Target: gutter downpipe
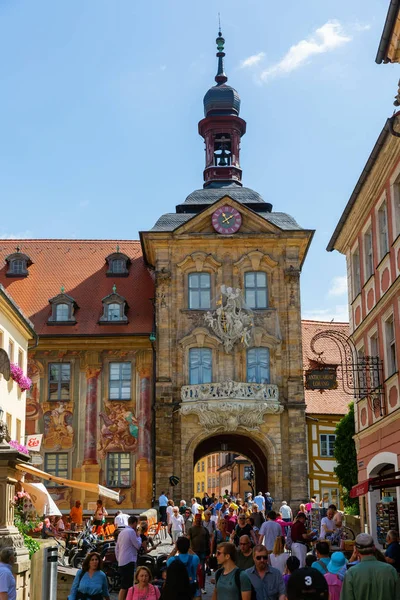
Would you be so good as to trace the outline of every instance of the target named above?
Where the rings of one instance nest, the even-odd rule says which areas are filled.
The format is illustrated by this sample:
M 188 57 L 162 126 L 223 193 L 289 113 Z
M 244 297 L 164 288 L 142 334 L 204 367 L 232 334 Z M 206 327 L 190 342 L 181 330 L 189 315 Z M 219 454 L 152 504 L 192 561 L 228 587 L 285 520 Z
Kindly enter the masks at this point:
M 387 51 L 393 29 L 397 16 L 400 6 L 399 0 L 391 0 L 384 26 L 381 37 L 375 61 L 378 64 L 390 62 L 386 58 Z

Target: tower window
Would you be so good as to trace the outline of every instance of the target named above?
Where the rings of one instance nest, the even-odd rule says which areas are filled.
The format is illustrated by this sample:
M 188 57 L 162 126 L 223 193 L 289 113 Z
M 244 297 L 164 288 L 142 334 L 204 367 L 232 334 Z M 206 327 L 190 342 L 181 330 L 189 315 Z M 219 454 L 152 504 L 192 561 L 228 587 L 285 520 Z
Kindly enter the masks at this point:
M 211 278 L 209 273 L 191 273 L 188 278 L 189 298 L 189 309 L 209 309 L 211 305 Z
M 267 280 L 267 275 L 263 272 L 247 272 L 245 275 L 245 300 L 248 307 L 252 309 L 264 309 L 268 307 Z
M 191 348 L 189 351 L 189 381 L 190 385 L 199 384 L 211 383 L 212 379 L 212 351 L 208 348 Z
M 214 166 L 230 166 L 232 153 L 231 152 L 231 141 L 230 134 L 220 134 L 214 138 Z
M 248 350 L 247 351 L 247 382 L 263 384 L 269 383 L 270 379 L 270 365 L 269 348 L 253 348 Z

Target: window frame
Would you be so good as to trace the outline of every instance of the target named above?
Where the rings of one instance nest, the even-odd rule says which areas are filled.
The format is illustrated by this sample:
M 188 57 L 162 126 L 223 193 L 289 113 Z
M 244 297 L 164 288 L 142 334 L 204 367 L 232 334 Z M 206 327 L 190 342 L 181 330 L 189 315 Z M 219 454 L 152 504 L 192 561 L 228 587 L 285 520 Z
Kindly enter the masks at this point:
M 205 384 L 212 383 L 213 373 L 213 352 L 211 348 L 207 347 L 193 347 L 189 348 L 188 357 L 189 385 L 200 385 Z M 192 358 L 191 358 L 194 354 L 194 352 L 198 352 L 200 360 L 199 360 L 197 365 L 195 364 L 192 365 Z M 209 356 L 209 367 L 204 365 L 204 357 L 202 356 L 206 354 L 206 352 Z M 194 381 L 194 377 L 193 372 L 197 369 L 198 373 L 197 377 L 198 381 Z M 204 372 L 209 370 L 209 381 L 204 376 Z
M 133 378 L 132 373 L 132 361 L 110 361 L 108 364 L 108 400 L 112 402 L 117 401 L 125 402 L 126 401 L 130 401 L 132 398 L 132 382 Z M 119 381 L 120 384 L 118 388 L 119 392 L 119 398 L 112 397 L 111 388 L 111 381 Z M 113 365 L 119 365 L 120 377 L 119 379 L 111 379 L 111 370 Z M 129 398 L 121 397 L 122 389 L 127 389 L 127 386 L 123 386 L 121 382 L 126 382 L 129 381 Z M 129 380 L 122 377 L 122 371 L 123 365 L 129 365 L 129 370 L 130 376 Z
M 400 235 L 400 175 L 398 175 L 393 183 L 392 196 L 393 217 L 394 233 L 395 231 L 394 240 Z
M 110 302 L 112 303 L 107 304 L 107 318 L 108 322 L 118 322 L 122 320 L 123 316 L 122 312 L 123 308 L 122 304 L 117 302 Z M 110 318 L 110 312 L 113 311 L 115 312 L 118 311 L 118 318 Z
M 332 433 L 320 433 L 319 436 L 319 443 L 320 457 L 327 458 L 333 458 L 334 456 L 334 447 L 336 440 L 336 434 Z M 325 442 L 326 446 L 326 453 L 323 452 L 323 439 L 322 441 L 323 436 L 327 438 Z M 333 441 L 329 438 L 334 438 L 332 448 L 331 445 L 331 441 Z M 331 454 L 330 452 L 331 449 Z
M 48 377 L 47 394 L 49 402 L 66 402 L 70 401 L 71 397 L 72 387 L 72 370 L 70 362 L 48 362 Z M 60 375 L 57 381 L 57 398 L 51 398 L 50 387 L 52 382 L 50 376 L 52 367 L 59 367 L 59 371 Z M 61 398 L 60 395 L 61 393 L 63 380 L 62 379 L 62 366 L 69 366 L 68 394 L 68 398 Z M 66 381 L 63 382 L 66 383 Z
M 268 274 L 266 271 L 259 270 L 255 271 L 246 271 L 244 274 L 244 290 L 245 300 L 246 306 L 252 310 L 267 310 L 269 307 L 269 297 Z M 258 292 L 264 290 L 265 290 L 265 306 L 259 306 L 258 299 Z M 254 291 L 255 306 L 251 306 L 251 305 L 248 299 L 248 292 Z M 257 277 L 261 273 L 265 278 L 265 286 L 258 286 Z M 255 282 L 254 286 L 248 285 L 247 283 L 247 279 L 250 274 L 255 276 L 254 280 Z
M 69 454 L 68 452 L 45 452 L 44 457 L 44 470 L 51 475 L 65 479 L 69 479 L 69 469 L 70 465 Z M 51 469 L 48 464 L 49 457 L 56 457 L 56 469 Z M 52 481 L 44 481 L 45 487 L 62 487 L 61 485 Z M 66 458 L 66 468 L 59 470 L 59 461 L 60 457 Z M 65 472 L 65 475 L 61 474 Z
M 195 271 L 188 273 L 187 278 L 187 305 L 189 310 L 211 310 L 211 290 L 212 286 L 211 277 L 211 273 L 206 271 Z M 198 296 L 198 306 L 192 306 L 191 297 L 191 293 L 193 293 L 196 292 Z M 208 292 L 208 306 L 202 306 L 202 292 Z M 202 275 L 208 277 L 208 286 L 202 287 L 200 283 Z M 195 277 L 199 277 L 199 285 L 191 287 L 191 280 Z
M 372 226 L 370 225 L 368 229 L 365 231 L 363 241 L 364 239 L 364 255 L 365 277 L 365 282 L 370 279 L 374 273 L 374 258 L 373 245 Z
M 380 261 L 384 258 L 389 251 L 389 242 L 388 219 L 387 202 L 385 198 L 380 205 L 377 211 L 377 223 L 378 239 L 379 257 Z
M 394 320 L 394 315 L 393 313 L 384 320 L 385 334 L 385 342 L 386 364 L 387 365 L 386 372 L 386 378 L 389 378 L 397 372 L 397 358 L 396 335 L 396 330 Z M 391 340 L 389 338 L 389 326 L 392 330 Z
M 260 346 L 246 349 L 246 383 L 254 383 L 268 385 L 271 380 L 271 364 L 270 349 L 265 346 Z M 262 366 L 262 361 L 259 356 L 261 352 L 265 352 L 267 357 L 267 366 Z M 256 376 L 255 381 L 251 381 L 249 375 L 249 368 L 255 368 L 256 372 Z M 250 360 L 250 354 L 255 353 L 257 358 L 255 364 L 249 366 Z M 267 381 L 262 381 L 262 369 L 266 369 L 268 373 Z
M 107 487 L 112 488 L 130 488 L 132 484 L 132 457 L 131 453 L 127 452 L 108 452 L 106 459 L 106 477 Z M 117 467 L 112 467 L 117 474 L 117 479 L 111 479 L 110 474 L 111 467 L 110 462 L 111 458 L 115 456 L 118 457 L 118 461 Z M 121 463 L 122 455 L 128 459 L 129 465 L 128 467 L 121 467 Z M 128 473 L 128 481 L 126 484 L 122 482 L 122 474 Z
M 361 271 L 360 254 L 360 250 L 358 244 L 357 246 L 351 255 L 351 264 L 352 282 L 352 286 L 353 300 L 361 293 Z

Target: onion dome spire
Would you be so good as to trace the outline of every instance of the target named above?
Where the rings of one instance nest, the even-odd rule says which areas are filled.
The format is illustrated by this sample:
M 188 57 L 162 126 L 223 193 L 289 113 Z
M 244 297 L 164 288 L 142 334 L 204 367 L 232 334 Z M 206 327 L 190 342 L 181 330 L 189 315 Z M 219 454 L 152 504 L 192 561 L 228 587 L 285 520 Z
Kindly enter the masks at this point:
M 215 81 L 217 82 L 217 86 L 227 82 L 228 78 L 224 71 L 224 59 L 225 55 L 224 48 L 225 40 L 222 36 L 221 30 L 219 30 L 217 40 L 216 38 L 217 50 L 216 56 L 218 57 L 218 71 L 215 77 Z

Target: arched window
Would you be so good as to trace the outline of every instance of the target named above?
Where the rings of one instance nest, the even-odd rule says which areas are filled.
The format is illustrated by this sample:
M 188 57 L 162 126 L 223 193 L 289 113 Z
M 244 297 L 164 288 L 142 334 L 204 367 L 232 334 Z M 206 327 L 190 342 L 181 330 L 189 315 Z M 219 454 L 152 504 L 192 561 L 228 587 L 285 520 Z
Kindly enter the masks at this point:
M 253 309 L 263 309 L 268 308 L 268 294 L 267 273 L 260 271 L 253 272 L 245 272 L 245 299 L 247 307 Z
M 252 348 L 247 350 L 247 382 L 265 384 L 270 382 L 270 360 L 269 349 L 260 347 L 261 348 Z
M 190 273 L 188 277 L 189 308 L 190 309 L 196 309 L 201 310 L 209 309 L 211 306 L 211 278 L 209 273 Z
M 190 385 L 210 383 L 212 382 L 212 350 L 209 348 L 191 348 L 189 351 L 189 381 Z
M 108 305 L 107 313 L 108 321 L 119 321 L 121 318 L 121 304 L 116 303 L 112 303 Z
M 32 265 L 32 261 L 29 256 L 21 252 L 19 247 L 17 247 L 15 252 L 5 258 L 8 265 L 8 269 L 6 275 L 8 277 L 25 277 L 29 275 L 28 267 Z
M 55 311 L 56 321 L 68 321 L 69 319 L 70 308 L 68 304 L 64 303 L 60 303 L 62 304 L 57 304 L 55 307 Z
M 25 261 L 24 261 L 20 259 L 16 259 L 11 261 L 10 266 L 10 272 L 13 274 L 23 274 L 25 271 Z

